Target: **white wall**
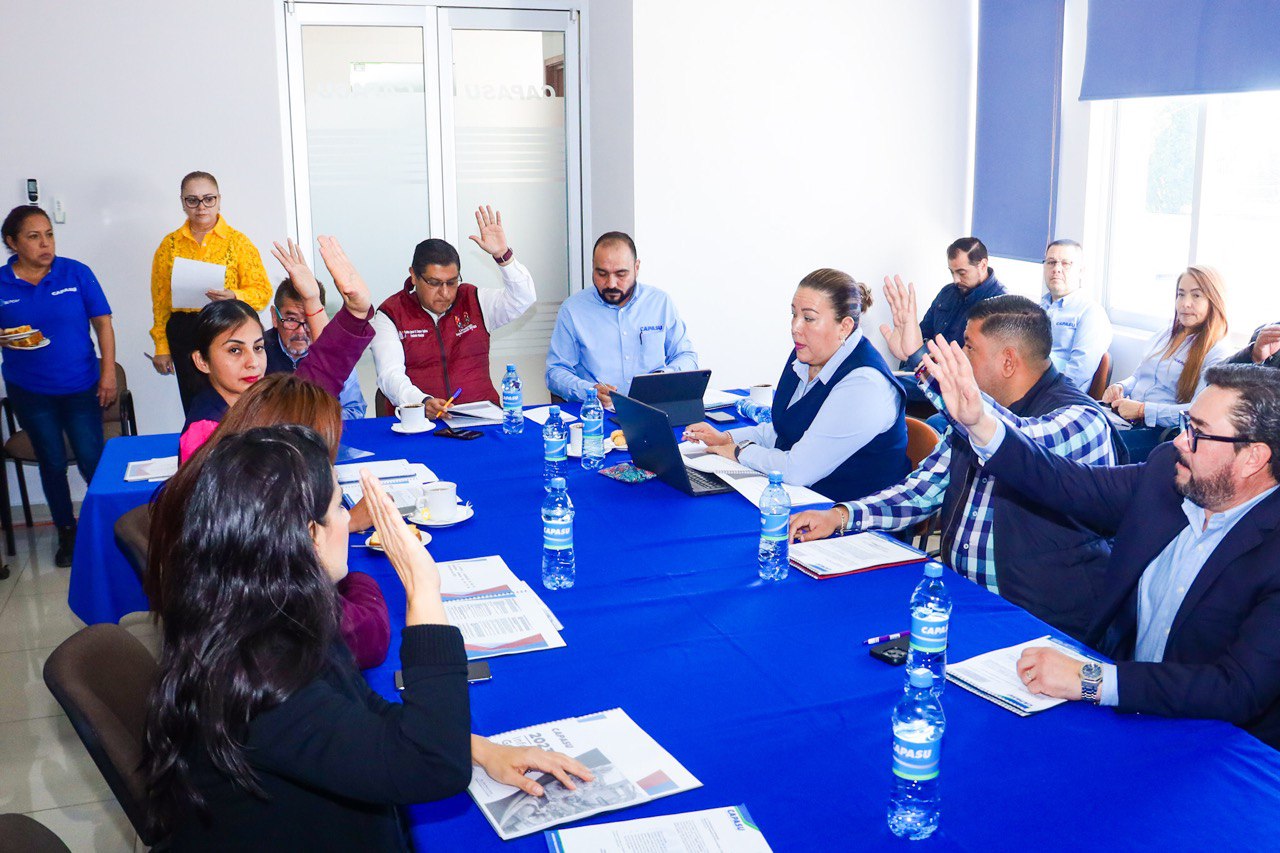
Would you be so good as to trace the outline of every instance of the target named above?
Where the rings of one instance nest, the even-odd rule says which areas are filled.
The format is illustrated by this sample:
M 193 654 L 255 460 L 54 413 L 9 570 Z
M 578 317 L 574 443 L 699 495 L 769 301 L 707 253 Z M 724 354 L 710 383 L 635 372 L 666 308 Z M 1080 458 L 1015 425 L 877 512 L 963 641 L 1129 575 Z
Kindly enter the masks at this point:
M 917 281 L 924 305 L 949 278 L 944 249 L 963 229 L 969 152 L 969 88 L 972 57 L 971 3 L 946 0 L 894 3 L 870 1 L 783 4 L 649 0 L 634 6 L 635 232 L 642 264 L 641 279 L 672 292 L 702 359 L 718 387 L 776 381 L 789 351 L 789 304 L 796 282 L 815 267 L 834 266 L 873 286 L 877 300 L 864 327 L 877 345 L 882 341 L 876 327 L 888 317 L 879 286 L 884 274 L 898 272 Z

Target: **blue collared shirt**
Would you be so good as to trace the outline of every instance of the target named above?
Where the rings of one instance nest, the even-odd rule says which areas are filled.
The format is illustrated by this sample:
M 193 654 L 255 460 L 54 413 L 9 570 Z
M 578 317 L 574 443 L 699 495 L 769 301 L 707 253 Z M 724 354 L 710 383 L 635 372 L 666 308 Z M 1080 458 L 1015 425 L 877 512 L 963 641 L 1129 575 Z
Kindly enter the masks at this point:
M 1053 343 L 1051 357 L 1054 366 L 1077 388 L 1087 392 L 1103 355 L 1109 348 L 1113 335 L 1111 323 L 1101 305 L 1080 288 L 1055 301 L 1046 293 L 1040 302 L 1050 319 Z
M 551 391 L 567 400 L 579 400 L 598 383 L 616 386 L 620 393 L 628 394 L 631 381 L 636 375 L 665 371 L 684 371 L 697 369 L 698 363 L 684 323 L 680 318 L 670 297 L 658 288 L 637 283 L 630 298 L 620 306 L 606 303 L 593 285 L 566 299 L 559 310 L 548 350 L 546 384 Z
M 833 388 L 807 430 L 789 451 L 776 450 L 776 434 L 771 423 L 735 429 L 727 432 L 735 441 L 750 440 L 756 444 L 741 451 L 739 463 L 760 472 L 780 471 L 786 484 L 809 486 L 828 476 L 847 459 L 895 423 L 901 402 L 886 378 L 873 367 L 862 367 L 851 371 Z M 827 362 L 813 380 L 809 380 L 809 365 L 796 360 L 792 366 L 800 381 L 787 407 L 793 405 L 819 383 L 828 384 L 836 371 L 864 337 L 859 328 L 853 332 Z
M 1145 404 L 1144 421 L 1147 427 L 1177 427 L 1180 413 L 1190 408 L 1191 402 L 1181 403 L 1177 402 L 1177 388 L 1194 336 L 1188 336 L 1169 358 L 1164 357 L 1172 327 L 1157 334 L 1149 341 L 1146 354 L 1133 374 L 1120 382 L 1126 397 Z M 1216 344 L 1205 356 L 1196 390 L 1197 395 L 1204 386 L 1204 371 L 1230 357 L 1232 353 L 1225 339 Z

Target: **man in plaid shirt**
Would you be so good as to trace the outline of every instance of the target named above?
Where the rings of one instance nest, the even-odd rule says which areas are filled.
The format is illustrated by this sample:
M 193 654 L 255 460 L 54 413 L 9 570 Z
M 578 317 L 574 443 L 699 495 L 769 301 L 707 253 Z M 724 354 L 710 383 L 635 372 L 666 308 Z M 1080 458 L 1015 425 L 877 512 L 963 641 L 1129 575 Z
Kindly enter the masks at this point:
M 903 482 L 857 501 L 839 504 L 827 511 L 805 511 L 791 518 L 791 535 L 798 541 L 872 529 L 903 530 L 934 516 L 940 517 L 943 559 L 958 573 L 1015 603 L 1075 637 L 1084 636 L 1110 553 L 1106 540 L 1075 521 L 1037 505 L 997 482 L 982 469 L 962 427 L 949 419 L 942 442 Z M 1088 464 L 1113 465 L 1116 460 L 1111 428 L 1101 408 L 1058 373 L 1051 362 L 1052 332 L 1045 310 L 1025 297 L 1004 295 L 980 302 L 972 309 L 965 333 L 965 349 L 980 387 L 1004 422 L 1055 454 Z M 942 411 L 944 405 L 934 389 L 923 380 L 920 385 Z M 902 293 L 889 284 L 890 305 L 902 302 Z

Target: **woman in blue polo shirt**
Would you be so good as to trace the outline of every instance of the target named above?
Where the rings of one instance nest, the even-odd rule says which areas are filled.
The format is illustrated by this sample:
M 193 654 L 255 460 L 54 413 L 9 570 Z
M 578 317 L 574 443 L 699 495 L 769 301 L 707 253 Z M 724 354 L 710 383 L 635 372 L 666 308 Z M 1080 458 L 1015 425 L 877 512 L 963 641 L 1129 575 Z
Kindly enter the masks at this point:
M 110 307 L 96 277 L 85 264 L 56 255 L 52 224 L 42 209 L 27 204 L 11 211 L 0 226 L 0 233 L 12 257 L 0 270 L 0 326 L 9 328 L 27 325 L 42 333 L 44 340 L 37 348 L 21 349 L 6 343 L 1 369 L 9 400 L 21 428 L 29 434 L 39 465 L 40 479 L 58 535 L 55 565 L 70 567 L 74 545 L 75 521 L 68 480 L 64 433 L 73 451 L 79 469 L 86 482 L 91 480 L 104 446 L 102 410 L 114 403 L 118 393 L 115 372 L 115 344 Z M 88 331 L 92 325 L 102 356 L 98 358 Z

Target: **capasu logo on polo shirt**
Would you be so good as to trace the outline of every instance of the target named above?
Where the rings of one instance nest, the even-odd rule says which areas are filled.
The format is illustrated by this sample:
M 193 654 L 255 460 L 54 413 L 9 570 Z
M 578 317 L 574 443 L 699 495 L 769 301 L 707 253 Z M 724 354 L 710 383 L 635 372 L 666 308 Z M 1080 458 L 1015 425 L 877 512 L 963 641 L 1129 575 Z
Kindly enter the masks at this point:
M 61 295 L 67 293 L 73 293 L 78 292 L 78 287 L 73 286 L 54 291 L 49 294 L 51 296 L 56 296 Z

